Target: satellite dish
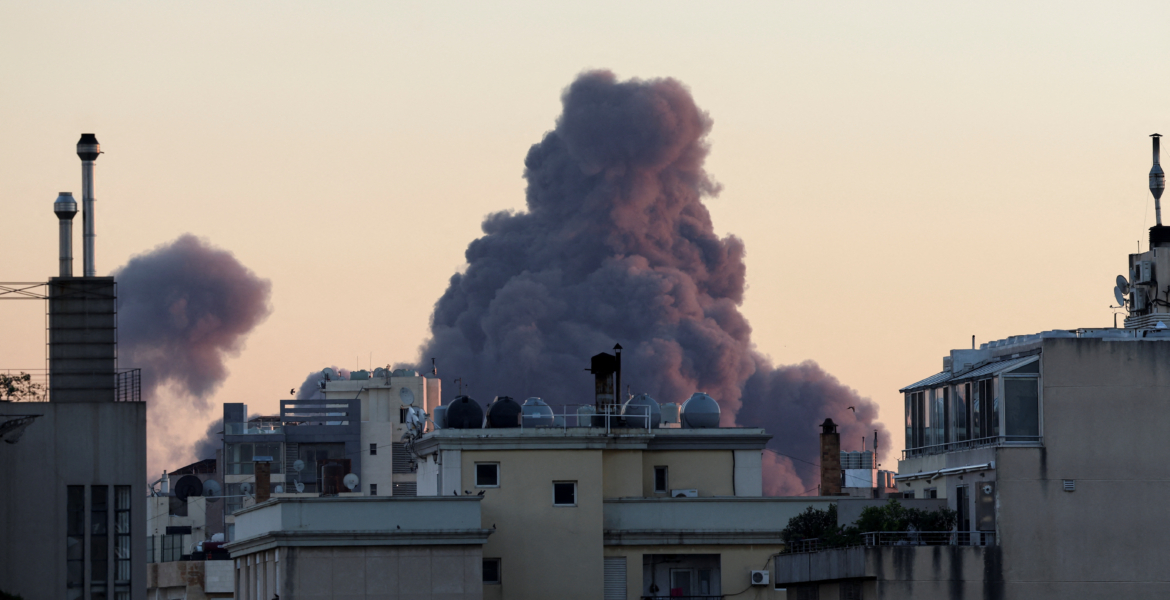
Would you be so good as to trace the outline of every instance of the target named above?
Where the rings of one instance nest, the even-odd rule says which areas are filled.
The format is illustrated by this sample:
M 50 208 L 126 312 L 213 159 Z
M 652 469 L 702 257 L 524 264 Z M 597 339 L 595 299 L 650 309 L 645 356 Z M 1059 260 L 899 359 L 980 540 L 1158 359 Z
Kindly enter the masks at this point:
M 215 479 L 209 479 L 203 483 L 203 496 L 206 497 L 208 502 L 216 502 L 221 494 L 221 486 Z
M 248 482 L 240 483 L 240 491 L 242 495 L 248 496 L 252 495 L 253 491 L 253 484 Z
M 322 374 L 325 381 L 330 381 L 338 376 L 332 368 L 322 368 Z
M 294 484 L 297 493 L 303 493 L 305 487 L 303 483 L 299 481 L 295 481 Z
M 347 488 L 352 491 L 356 489 L 359 483 L 359 479 L 358 475 L 353 473 L 349 473 L 343 478 L 343 482 L 346 487 Z
M 181 501 L 185 501 L 190 497 L 195 497 L 203 495 L 203 484 L 195 475 L 185 475 L 174 485 L 174 492 L 176 497 Z
M 1115 296 L 1115 300 L 1116 300 L 1119 306 L 1125 306 L 1125 299 L 1124 294 L 1120 288 L 1121 287 L 1115 287 L 1114 292 Z
M 284 489 L 283 485 L 276 485 L 274 488 L 274 493 L 279 494 L 280 494 L 284 493 Z
M 410 389 L 406 388 L 401 388 L 400 393 L 400 397 L 403 404 L 409 406 L 413 404 L 415 400 L 414 394 Z
M 305 464 L 303 460 L 294 460 L 293 466 L 293 470 L 297 472 L 303 471 Z
M 1129 293 L 1129 284 L 1126 278 L 1122 275 L 1118 275 L 1116 279 L 1116 283 L 1117 287 L 1123 295 Z
M 386 368 L 379 367 L 374 369 L 373 373 L 373 377 L 378 378 L 386 378 L 389 374 Z

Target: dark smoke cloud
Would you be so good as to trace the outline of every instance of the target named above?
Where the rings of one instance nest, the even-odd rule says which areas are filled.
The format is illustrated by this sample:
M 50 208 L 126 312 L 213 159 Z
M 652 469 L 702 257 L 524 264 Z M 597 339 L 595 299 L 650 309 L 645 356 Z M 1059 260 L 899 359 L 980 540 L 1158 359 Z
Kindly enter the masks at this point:
M 224 430 L 222 416 L 209 424 L 203 438 L 195 443 L 193 449 L 194 457 L 196 461 L 205 459 L 216 458 L 216 451 L 222 448 L 222 433 Z
M 697 107 L 684 85 L 672 79 L 618 81 L 610 72 L 584 73 L 563 92 L 563 113 L 541 142 L 532 146 L 525 160 L 527 212 L 490 214 L 481 225 L 485 234 L 466 250 L 467 270 L 455 275 L 434 309 L 431 339 L 423 346 L 423 362 L 434 356 L 448 377 L 463 377 L 473 396 L 485 402 L 495 395 L 540 396 L 555 404 L 592 403 L 587 358 L 620 342 L 624 347 L 623 378 L 636 392 L 647 392 L 660 401 L 681 402 L 697 389 L 708 392 L 722 404 L 724 425 L 764 426 L 775 436 L 769 445 L 774 451 L 815 462 L 819 454 L 817 424 L 828 416 L 841 424 L 842 440 L 855 439 L 877 427 L 877 407 L 811 363 L 775 368 L 752 347 L 750 326 L 739 311 L 745 284 L 744 244 L 737 237 L 718 238 L 702 199 L 720 190 L 703 168 L 711 119 Z M 817 485 L 816 468 L 769 452 L 766 486 L 770 493 L 797 494 Z
M 307 399 L 311 399 L 322 396 L 321 391 L 319 386 L 319 382 L 324 379 L 324 368 L 323 370 L 311 372 L 299 387 L 296 394 L 296 399 L 300 400 Z M 333 371 L 338 374 L 340 379 L 348 379 L 350 371 L 333 366 Z
M 151 447 L 153 461 L 187 459 L 183 452 L 168 444 L 176 427 L 186 419 L 204 417 L 210 407 L 207 401 L 229 375 L 224 360 L 239 354 L 249 333 L 270 314 L 270 282 L 255 275 L 227 251 L 216 248 L 188 233 L 135 258 L 113 273 L 119 285 L 119 362 L 121 366 L 142 368 L 142 394 L 150 405 Z M 169 467 L 152 464 L 151 473 Z M 173 393 L 159 394 L 164 385 Z

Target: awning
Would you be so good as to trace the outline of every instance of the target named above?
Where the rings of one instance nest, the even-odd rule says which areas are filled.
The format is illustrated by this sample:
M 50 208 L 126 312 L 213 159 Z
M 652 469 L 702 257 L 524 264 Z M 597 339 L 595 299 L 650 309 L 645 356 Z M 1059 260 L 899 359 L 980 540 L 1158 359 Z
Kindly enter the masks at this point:
M 899 474 L 894 477 L 896 481 L 907 481 L 926 478 L 932 480 L 941 476 L 953 475 L 986 470 L 994 470 L 995 466 L 994 461 L 987 463 L 942 469 L 934 471 L 922 472 L 910 474 Z
M 953 373 L 945 371 L 909 385 L 899 390 L 901 392 L 913 391 L 935 387 L 944 383 L 965 381 L 989 376 L 1018 367 L 1024 364 L 1039 359 L 1037 354 L 1017 358 L 992 362 L 976 366 L 970 370 Z

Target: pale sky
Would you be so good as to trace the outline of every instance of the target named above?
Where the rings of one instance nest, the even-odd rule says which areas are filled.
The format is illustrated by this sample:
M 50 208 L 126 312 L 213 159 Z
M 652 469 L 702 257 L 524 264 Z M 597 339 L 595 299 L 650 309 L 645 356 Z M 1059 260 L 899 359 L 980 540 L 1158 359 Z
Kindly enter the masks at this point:
M 608 68 L 622 78 L 674 77 L 686 84 L 714 122 L 707 168 L 724 190 L 708 203 L 718 232 L 739 236 L 746 242 L 749 289 L 743 306 L 759 350 L 781 364 L 812 360 L 875 402 L 901 449 L 902 386 L 938 371 L 947 350 L 1016 334 L 1112 324 L 1112 282 L 1155 219 L 1147 184 L 1150 132 L 1170 130 L 1165 71 L 1167 3 L 919 3 L 461 2 L 150 2 L 78 3 L 0 2 L 0 201 L 5 219 L 0 242 L 0 281 L 39 281 L 56 274 L 56 222 L 50 207 L 59 190 L 80 195 L 79 132 L 96 132 L 104 151 L 96 170 L 98 272 L 105 275 L 131 257 L 189 232 L 209 240 L 273 283 L 273 315 L 252 334 L 213 403 L 246 402 L 253 413 L 272 413 L 309 371 L 330 365 L 354 368 L 414 360 L 428 330 L 430 312 L 487 212 L 523 208 L 523 158 L 559 115 L 561 90 L 583 69 Z M 0 302 L 0 369 L 44 368 L 44 304 Z M 216 414 L 191 421 L 192 440 Z

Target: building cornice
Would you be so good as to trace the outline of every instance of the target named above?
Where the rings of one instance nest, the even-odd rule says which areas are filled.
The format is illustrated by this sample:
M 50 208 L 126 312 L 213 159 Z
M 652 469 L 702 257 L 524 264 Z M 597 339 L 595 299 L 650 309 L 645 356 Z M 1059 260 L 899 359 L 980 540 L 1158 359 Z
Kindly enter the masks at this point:
M 483 545 L 494 530 L 490 529 L 464 529 L 460 530 L 374 530 L 352 531 L 276 531 L 229 543 L 224 546 L 233 558 L 279 547 L 322 547 L 391 546 L 454 545 Z
M 604 530 L 604 545 L 612 546 L 728 545 L 784 545 L 781 530 L 692 530 L 680 529 L 676 530 L 655 529 L 651 530 Z
M 524 430 L 520 429 L 498 430 L 442 430 L 427 435 L 414 442 L 414 450 L 421 457 L 443 450 L 762 450 L 771 437 L 761 429 L 728 428 L 724 429 L 671 430 L 661 433 L 607 433 L 602 430 L 583 429 L 562 434 L 559 430 Z

